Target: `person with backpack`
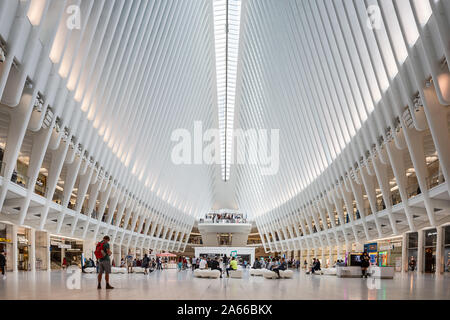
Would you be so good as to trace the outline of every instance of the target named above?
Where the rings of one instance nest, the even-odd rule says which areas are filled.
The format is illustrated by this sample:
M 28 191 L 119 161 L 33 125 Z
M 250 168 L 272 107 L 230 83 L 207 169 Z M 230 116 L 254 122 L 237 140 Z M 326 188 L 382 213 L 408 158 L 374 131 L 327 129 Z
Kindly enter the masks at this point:
M 109 276 L 111 272 L 111 264 L 110 257 L 112 254 L 109 243 L 110 239 L 106 234 L 101 242 L 96 245 L 95 255 L 98 260 L 99 273 L 98 278 L 98 289 L 101 289 L 101 282 L 103 273 L 105 273 L 106 289 L 115 289 L 109 283 Z

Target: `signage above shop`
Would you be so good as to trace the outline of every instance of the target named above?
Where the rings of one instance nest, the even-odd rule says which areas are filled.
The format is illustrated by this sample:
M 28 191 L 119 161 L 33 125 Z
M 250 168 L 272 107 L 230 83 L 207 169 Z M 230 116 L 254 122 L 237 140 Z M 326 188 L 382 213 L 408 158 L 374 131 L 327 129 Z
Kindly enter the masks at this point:
M 71 245 L 69 244 L 65 244 L 59 243 L 58 246 L 59 248 L 70 249 L 71 249 Z
M 0 238 L 0 242 L 5 242 L 10 243 L 13 242 L 9 239 L 4 238 Z
M 382 251 L 393 250 L 394 248 L 394 246 L 395 245 L 392 244 L 388 245 L 380 246 L 379 250 Z

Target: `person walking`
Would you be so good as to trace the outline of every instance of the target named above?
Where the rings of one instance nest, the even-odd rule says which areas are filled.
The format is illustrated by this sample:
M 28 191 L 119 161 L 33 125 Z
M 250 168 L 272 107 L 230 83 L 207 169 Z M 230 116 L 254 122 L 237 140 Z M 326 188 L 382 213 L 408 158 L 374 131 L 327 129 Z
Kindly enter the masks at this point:
M 114 289 L 109 282 L 109 276 L 111 272 L 111 262 L 110 257 L 112 254 L 109 243 L 110 239 L 106 234 L 101 242 L 98 243 L 95 253 L 98 260 L 99 269 L 98 282 L 98 289 L 101 289 L 102 276 L 105 272 L 106 289 Z
M 6 270 L 6 261 L 5 252 L 2 250 L 0 253 L 0 267 L 2 274 L 2 278 L 5 279 L 6 279 L 5 268 Z
M 148 270 L 150 262 L 150 260 L 147 254 L 145 254 L 142 261 L 142 266 L 144 269 L 144 274 L 148 274 Z

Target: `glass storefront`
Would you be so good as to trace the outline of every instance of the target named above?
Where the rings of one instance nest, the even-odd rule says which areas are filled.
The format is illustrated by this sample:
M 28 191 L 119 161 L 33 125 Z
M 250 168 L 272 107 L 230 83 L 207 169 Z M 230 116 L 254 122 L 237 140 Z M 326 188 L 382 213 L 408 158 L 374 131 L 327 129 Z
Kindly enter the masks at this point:
M 12 244 L 12 226 L 7 224 L 0 223 L 0 251 L 2 251 L 5 253 L 6 261 L 6 270 L 8 271 L 12 271 L 12 264 L 10 260 L 13 255 L 12 254 L 13 247 Z
M 51 269 L 54 270 L 54 269 L 58 270 L 71 265 L 78 265 L 81 269 L 81 262 L 83 250 L 83 241 L 80 240 L 70 239 L 59 237 L 51 237 L 50 240 Z
M 444 268 L 445 272 L 450 272 L 450 226 L 445 226 L 443 231 L 444 235 L 444 251 L 443 249 L 444 255 Z
M 437 234 L 437 230 L 435 229 L 429 229 L 424 231 L 424 256 L 425 254 L 424 261 L 424 272 L 429 273 L 434 273 L 436 270 L 436 252 Z
M 19 227 L 17 233 L 17 237 L 18 267 L 18 271 L 27 271 L 31 270 L 30 261 L 31 242 L 30 241 L 31 230 L 25 228 Z
M 411 271 L 416 271 L 417 269 L 417 264 L 418 244 L 418 232 L 407 233 L 408 254 L 408 270 Z

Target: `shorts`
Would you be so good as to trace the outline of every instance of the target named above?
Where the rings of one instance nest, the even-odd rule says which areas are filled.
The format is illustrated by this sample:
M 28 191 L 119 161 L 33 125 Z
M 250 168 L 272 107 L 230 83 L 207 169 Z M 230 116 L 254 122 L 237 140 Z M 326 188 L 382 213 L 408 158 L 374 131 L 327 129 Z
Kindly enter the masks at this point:
M 111 272 L 111 264 L 109 260 L 103 260 L 105 261 L 100 261 L 98 262 L 99 270 L 99 274 L 105 273 L 106 274 L 110 274 Z

